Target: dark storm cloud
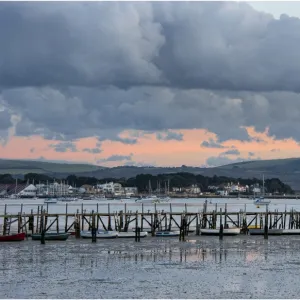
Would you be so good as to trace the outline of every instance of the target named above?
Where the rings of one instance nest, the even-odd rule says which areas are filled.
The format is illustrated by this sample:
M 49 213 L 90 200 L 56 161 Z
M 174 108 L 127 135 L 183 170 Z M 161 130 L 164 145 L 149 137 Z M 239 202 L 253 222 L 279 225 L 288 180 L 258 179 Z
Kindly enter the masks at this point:
M 226 147 L 219 143 L 211 139 L 208 141 L 203 141 L 201 144 L 202 147 L 209 148 L 226 148 Z
M 221 155 L 240 155 L 240 151 L 236 149 L 231 149 L 233 150 L 229 150 L 221 153 Z
M 98 154 L 102 152 L 102 150 L 98 148 L 85 148 L 81 151 L 93 154 Z
M 67 151 L 73 152 L 77 152 L 77 149 L 75 144 L 71 142 L 60 142 L 62 143 L 54 144 L 50 144 L 49 146 L 53 148 L 57 152 L 69 152 Z
M 271 135 L 278 139 L 290 137 L 300 141 L 300 97 L 298 93 L 300 85 L 300 40 L 299 35 L 300 19 L 283 16 L 278 21 L 270 15 L 258 12 L 245 3 L 217 2 L 139 2 L 134 3 L 100 2 L 86 3 L 48 2 L 14 3 L 2 2 L 0 6 L 0 84 L 2 88 L 0 101 L 14 114 L 20 117 L 15 134 L 25 136 L 37 134 L 51 140 L 71 141 L 81 137 L 94 136 L 100 141 L 113 140 L 128 144 L 137 144 L 137 138 L 119 137 L 122 131 L 128 129 L 156 132 L 185 129 L 203 128 L 217 134 L 219 144 L 229 139 L 250 140 L 244 126 L 254 126 L 256 130 L 264 131 L 267 126 Z M 0 127 L 7 126 L 7 116 L 3 116 Z
M 11 116 L 8 112 L 4 110 L 2 112 L 0 109 L 0 130 L 3 129 L 7 129 L 12 126 L 11 120 Z
M 175 132 L 169 131 L 167 132 L 162 133 L 160 132 L 156 134 L 156 138 L 159 140 L 168 141 L 173 140 L 182 141 L 183 139 L 183 135 L 184 134 Z

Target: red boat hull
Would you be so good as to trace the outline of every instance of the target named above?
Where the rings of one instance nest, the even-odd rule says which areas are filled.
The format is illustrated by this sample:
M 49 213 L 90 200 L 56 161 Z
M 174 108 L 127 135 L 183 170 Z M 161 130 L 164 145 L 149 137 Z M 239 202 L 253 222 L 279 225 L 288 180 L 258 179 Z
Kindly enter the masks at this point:
M 17 241 L 23 241 L 25 238 L 25 233 L 17 233 L 19 234 L 5 235 L 0 235 L 0 242 L 4 242 Z

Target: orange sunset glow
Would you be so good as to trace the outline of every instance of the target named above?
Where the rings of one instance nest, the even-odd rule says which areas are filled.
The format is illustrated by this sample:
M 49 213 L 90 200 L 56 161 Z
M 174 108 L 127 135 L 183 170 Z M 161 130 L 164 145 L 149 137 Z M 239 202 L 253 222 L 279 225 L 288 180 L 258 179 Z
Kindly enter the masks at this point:
M 206 161 L 209 157 L 222 155 L 222 152 L 233 148 L 239 150 L 241 159 L 270 159 L 295 157 L 299 154 L 300 147 L 293 139 L 281 140 L 276 140 L 268 135 L 267 129 L 264 133 L 257 133 L 254 129 L 249 127 L 247 131 L 249 135 L 253 140 L 244 142 L 237 140 L 231 140 L 223 143 L 224 148 L 206 148 L 200 145 L 202 142 L 211 139 L 216 140 L 216 135 L 201 129 L 187 130 L 182 130 L 176 131 L 183 134 L 183 138 L 181 141 L 173 140 L 166 141 L 158 140 L 155 134 L 144 133 L 138 140 L 137 144 L 124 144 L 120 142 L 107 140 L 102 142 L 100 147 L 101 153 L 97 154 L 84 152 L 83 149 L 96 147 L 98 140 L 92 137 L 79 139 L 73 142 L 76 147 L 76 151 L 57 152 L 51 145 L 61 143 L 61 141 L 54 141 L 46 140 L 39 136 L 26 137 L 11 137 L 6 144 L 0 146 L 1 157 L 9 159 L 38 159 L 42 158 L 48 160 L 60 160 L 76 162 L 83 162 L 111 167 L 121 165 L 125 162 L 121 161 L 100 161 L 114 155 L 131 156 L 131 160 L 134 165 L 140 163 L 161 166 L 180 166 L 183 164 L 193 166 L 205 165 Z M 124 138 L 130 136 L 130 132 L 124 131 L 120 136 Z M 228 155 L 228 159 L 235 159 L 236 155 Z M 249 152 L 254 152 L 253 158 L 249 158 Z

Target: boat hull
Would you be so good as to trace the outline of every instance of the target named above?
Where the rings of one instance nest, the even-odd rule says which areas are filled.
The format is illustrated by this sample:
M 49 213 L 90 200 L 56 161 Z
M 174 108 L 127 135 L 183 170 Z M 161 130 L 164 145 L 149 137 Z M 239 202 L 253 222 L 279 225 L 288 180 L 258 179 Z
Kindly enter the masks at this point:
M 23 241 L 25 238 L 26 234 L 24 233 L 17 233 L 19 234 L 5 235 L 1 235 L 0 238 L 0 242 L 8 242 Z
M 64 241 L 68 239 L 70 235 L 69 233 L 46 233 L 45 236 L 45 240 L 55 240 Z M 31 234 L 32 240 L 41 240 L 42 236 L 41 234 Z
M 252 235 L 264 235 L 264 229 L 249 229 L 249 234 Z M 283 231 L 283 229 L 268 229 L 268 235 L 282 235 Z
M 135 238 L 136 234 L 135 232 L 119 232 L 118 234 L 118 238 Z M 146 232 L 140 232 L 140 238 L 144 238 L 148 236 L 148 233 Z
M 282 235 L 300 235 L 300 229 L 283 229 L 282 231 Z
M 156 237 L 175 237 L 180 235 L 180 231 L 160 231 L 155 233 Z
M 96 235 L 96 238 L 99 239 L 113 239 L 118 237 L 118 232 L 114 231 L 98 231 Z M 81 238 L 90 239 L 92 238 L 92 232 L 90 231 L 82 231 L 81 234 Z
M 218 229 L 200 229 L 201 236 L 202 235 L 215 236 L 219 236 L 220 232 L 220 230 Z M 240 228 L 226 228 L 228 229 L 223 229 L 223 235 L 226 236 L 235 236 L 240 234 Z

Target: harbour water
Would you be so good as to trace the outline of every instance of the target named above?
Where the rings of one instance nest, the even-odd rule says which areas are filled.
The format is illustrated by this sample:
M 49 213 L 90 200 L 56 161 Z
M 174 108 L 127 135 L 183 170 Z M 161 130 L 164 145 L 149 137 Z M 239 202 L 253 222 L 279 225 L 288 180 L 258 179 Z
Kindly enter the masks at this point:
M 287 237 L 269 237 L 268 241 L 260 237 L 227 237 L 221 241 L 216 237 L 199 237 L 189 237 L 186 242 L 179 242 L 177 238 L 158 239 L 160 238 L 144 239 L 139 243 L 129 240 L 124 241 L 114 240 L 101 240 L 94 244 L 89 241 L 79 240 L 71 238 L 64 242 L 47 242 L 45 246 L 33 241 L 18 243 L 2 243 L 0 250 L 0 298 L 7 298 L 192 298 L 297 298 L 300 291 L 298 279 L 300 256 L 299 250 L 300 240 L 299 236 Z
M 1 243 L 0 252 L 0 298 L 151 298 L 262 298 L 297 298 L 300 291 L 298 280 L 300 257 L 300 236 L 270 236 L 266 241 L 262 236 L 240 235 L 233 237 L 225 236 L 222 241 L 217 237 L 211 237 L 188 235 L 184 243 L 179 241 L 178 237 L 168 238 L 148 237 L 137 243 L 132 239 L 97 240 L 94 244 L 91 240 L 77 239 L 72 236 L 66 241 L 47 241 L 44 246 L 38 241 L 31 240 L 15 243 Z M 84 201 L 80 203 L 68 203 L 68 211 L 81 209 L 82 205 L 88 210 L 97 210 L 107 212 L 107 205 L 110 204 L 112 210 L 128 209 L 133 211 L 140 210 L 141 206 L 127 199 L 126 203 L 113 201 L 101 202 Z M 6 205 L 7 213 L 16 213 L 20 211 L 20 204 L 23 203 L 23 212 L 36 211 L 38 205 L 45 205 L 42 200 L 32 200 L 8 199 L 0 203 L 1 215 Z M 217 205 L 221 209 L 226 203 L 229 211 L 238 211 L 246 207 L 247 211 L 265 211 L 265 207 L 256 208 L 252 200 L 212 199 L 211 210 Z M 202 210 L 205 199 L 177 199 L 171 201 L 173 211 L 181 212 L 185 209 L 192 211 Z M 300 200 L 272 200 L 269 210 L 299 209 Z M 48 204 L 49 213 L 65 213 L 66 203 Z M 155 209 L 168 210 L 170 203 L 158 204 Z M 154 210 L 154 204 L 144 205 L 145 210 Z

